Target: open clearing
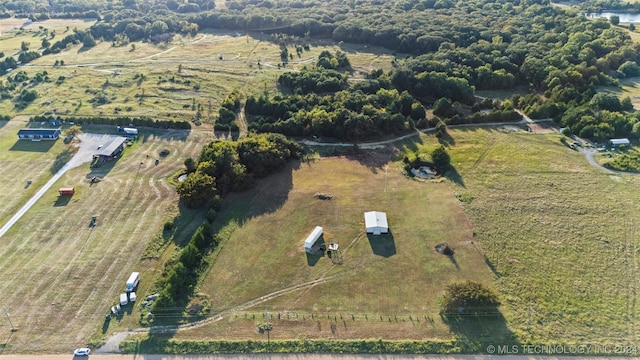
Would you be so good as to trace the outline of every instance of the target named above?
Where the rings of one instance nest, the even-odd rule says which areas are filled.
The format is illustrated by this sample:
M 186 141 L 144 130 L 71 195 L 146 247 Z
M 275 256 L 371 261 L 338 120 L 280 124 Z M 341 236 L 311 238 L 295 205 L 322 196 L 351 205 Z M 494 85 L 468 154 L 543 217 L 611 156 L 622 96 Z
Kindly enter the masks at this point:
M 429 320 L 438 317 L 436 299 L 445 285 L 454 280 L 474 279 L 490 284 L 491 274 L 473 245 L 472 231 L 462 208 L 447 184 L 425 184 L 409 180 L 401 174 L 386 154 L 373 152 L 349 157 L 322 158 L 295 166 L 264 180 L 257 189 L 230 197 L 221 212 L 222 233 L 227 237 L 199 291 L 210 296 L 213 313 L 232 308 L 274 292 L 284 290 L 279 296 L 255 303 L 251 309 L 233 314 L 215 325 L 178 333 L 178 337 L 196 336 L 234 338 L 238 337 L 261 338 L 266 335 L 257 334 L 255 326 L 267 307 L 273 318 L 279 318 L 272 333 L 273 338 L 321 337 L 352 338 L 381 337 L 387 339 L 418 338 L 448 336 L 448 329 L 439 320 L 436 325 Z M 336 264 L 328 257 L 307 256 L 303 249 L 303 240 L 316 225 L 324 227 L 324 242 L 339 242 L 341 264 Z M 363 212 L 372 210 L 385 211 L 389 219 L 391 235 L 373 236 L 364 234 Z M 457 252 L 452 258 L 435 253 L 434 246 L 444 241 L 448 242 Z M 335 196 L 332 200 L 321 200 L 314 196 L 319 193 Z M 315 280 L 322 281 L 314 285 L 295 287 Z
M 163 222 L 178 214 L 177 196 L 172 186 L 167 183 L 167 178 L 179 168 L 187 156 L 197 156 L 201 143 L 210 140 L 210 132 L 171 131 L 154 133 L 142 131 L 140 140 L 112 167 L 90 169 L 88 164 L 69 171 L 0 240 L 0 301 L 10 314 L 11 321 L 18 331 L 10 333 L 11 325 L 6 316 L 0 322 L 0 334 L 6 334 L 7 339 L 0 339 L 0 345 L 6 352 L 65 352 L 85 343 L 100 330 L 109 307 L 116 301 L 130 272 L 138 269 L 143 275 L 140 291 L 144 293 L 150 286 L 156 270 L 156 259 L 139 260 L 148 244 L 160 235 Z M 21 123 L 13 120 L 0 130 L 0 154 L 10 154 L 13 162 L 2 162 L 5 176 L 12 174 L 19 179 L 1 181 L 9 187 L 2 196 L 19 198 L 12 205 L 3 207 L 4 218 L 29 197 L 27 193 L 33 190 L 51 174 L 46 174 L 53 163 L 56 152 L 64 147 L 59 139 L 48 152 L 37 152 L 46 142 L 18 142 L 16 133 Z M 75 186 L 76 194 L 68 200 L 58 198 L 57 188 Z M 88 226 L 91 215 L 98 215 L 97 227 L 92 228 Z M 158 154 L 163 148 L 171 151 L 168 157 L 160 158 Z M 92 185 L 89 180 L 93 176 L 104 177 L 99 183 Z M 28 189 L 24 189 L 27 174 L 34 181 Z M 10 170 L 11 165 L 17 166 L 20 171 Z M 161 161 L 155 165 L 156 157 Z M 93 130 L 107 130 L 97 127 Z M 125 316 L 123 323 L 130 319 Z
M 227 238 L 199 292 L 211 296 L 212 314 L 232 310 L 221 320 L 170 335 L 178 339 L 267 339 L 255 329 L 268 309 L 273 327 L 270 338 L 350 338 L 425 339 L 458 337 L 464 341 L 492 343 L 515 336 L 517 342 L 532 344 L 591 342 L 618 344 L 636 344 L 638 340 L 636 278 L 639 264 L 637 236 L 639 176 L 601 173 L 586 162 L 585 157 L 561 144 L 557 134 L 534 134 L 472 129 L 450 130 L 449 151 L 458 175 L 446 183 L 418 183 L 404 178 L 382 152 L 352 157 L 333 157 L 302 164 L 268 179 L 253 191 L 232 197 L 221 214 Z M 473 278 L 494 284 L 500 294 L 504 320 L 449 328 L 437 315 L 435 300 L 446 283 L 461 278 Z M 389 213 L 395 251 L 392 256 L 376 254 L 375 245 L 362 235 L 362 212 L 373 208 Z M 302 249 L 302 240 L 315 225 L 325 226 L 325 240 L 339 242 L 343 250 L 343 264 L 335 265 L 325 256 L 310 264 Z M 459 270 L 445 257 L 435 254 L 432 246 L 443 240 L 454 246 Z M 402 144 L 408 149 L 428 151 L 438 145 L 432 135 Z M 316 193 L 335 194 L 334 200 L 324 201 L 313 198 Z M 296 284 L 307 284 L 319 278 L 319 283 L 294 289 Z M 269 296 L 276 290 L 284 290 L 280 296 Z
M 603 174 L 586 162 L 585 157 L 561 144 L 557 134 L 534 134 L 496 130 L 449 130 L 448 147 L 458 176 L 442 183 L 412 181 L 402 176 L 392 161 L 393 149 L 367 151 L 347 156 L 322 158 L 291 165 L 285 171 L 260 181 L 258 188 L 228 197 L 216 223 L 225 239 L 218 251 L 207 278 L 197 291 L 210 297 L 213 314 L 229 311 L 223 319 L 170 335 L 178 339 L 266 339 L 256 328 L 268 308 L 273 326 L 271 338 L 327 338 L 442 339 L 456 337 L 472 342 L 493 342 L 513 337 L 525 344 L 592 342 L 635 344 L 638 340 L 636 278 L 639 264 L 637 234 L 639 176 Z M 77 193 L 66 205 L 56 206 L 55 190 L 45 197 L 0 241 L 0 276 L 4 277 L 0 297 L 18 330 L 7 340 L 7 352 L 66 351 L 92 336 L 103 337 L 114 331 L 137 327 L 137 307 L 121 321 L 99 330 L 107 307 L 115 301 L 130 270 L 143 268 L 142 296 L 146 295 L 157 270 L 156 257 L 137 262 L 150 240 L 158 237 L 163 221 L 177 214 L 175 193 L 164 179 L 181 166 L 183 156 L 195 156 L 207 133 L 168 132 L 163 136 L 147 133 L 96 185 L 88 186 L 89 168 L 73 169 L 60 182 L 60 186 L 76 185 Z M 436 300 L 445 285 L 457 279 L 476 279 L 492 285 L 501 293 L 503 319 L 474 326 L 449 327 L 438 317 Z M 325 242 L 339 242 L 342 264 L 335 264 L 327 257 L 307 257 L 302 248 L 303 239 L 316 224 L 325 227 Z M 374 209 L 388 212 L 392 235 L 378 238 L 364 236 L 362 212 Z M 406 149 L 428 151 L 439 144 L 432 135 L 395 144 Z M 434 245 L 446 241 L 456 250 L 453 260 L 435 253 Z M 10 122 L 0 130 L 2 143 L 9 147 L 17 141 Z M 164 147 L 171 153 L 156 166 L 152 161 Z M 90 214 L 99 214 L 98 226 L 92 230 L 87 226 Z M 2 318 L 0 332 L 11 335 L 9 322 Z M 333 200 L 319 200 L 317 193 L 334 195 Z M 74 334 L 61 339 L 59 333 Z
M 44 56 L 20 67 L 31 78 L 37 73 L 46 72 L 52 81 L 29 85 L 41 96 L 20 112 L 31 114 L 54 113 L 62 115 L 109 115 L 150 116 L 179 120 L 193 120 L 200 109 L 201 121 L 212 123 L 223 99 L 234 90 L 238 90 L 244 95 L 275 94 L 278 75 L 285 71 L 293 71 L 315 63 L 320 52 L 342 50 L 348 55 L 357 77 L 375 68 L 390 69 L 393 56 L 379 48 L 362 45 L 339 45 L 332 41 L 301 39 L 289 46 L 310 44 L 310 50 L 289 60 L 286 68 L 280 68 L 280 47 L 270 35 L 215 31 L 207 31 L 192 37 L 175 36 L 172 42 L 158 45 L 137 42 L 127 46 L 113 47 L 110 42 L 100 42 L 92 49 L 84 49 L 81 44 L 70 47 L 60 53 Z M 59 29 L 60 23 L 49 20 L 31 24 L 25 30 L 5 32 L 0 51 L 6 46 L 7 54 L 19 51 L 21 42 L 28 41 L 39 47 L 43 33 L 38 26 L 57 29 L 57 35 L 53 42 L 62 39 L 65 28 Z M 12 114 L 16 111 L 12 100 L 2 100 L 0 104 L 0 112 Z M 77 20 L 70 27 L 86 28 L 93 22 Z M 54 66 L 56 61 L 63 61 L 65 66 Z M 59 84 L 55 83 L 61 77 L 65 79 Z M 6 25 L 13 26 L 8 20 Z

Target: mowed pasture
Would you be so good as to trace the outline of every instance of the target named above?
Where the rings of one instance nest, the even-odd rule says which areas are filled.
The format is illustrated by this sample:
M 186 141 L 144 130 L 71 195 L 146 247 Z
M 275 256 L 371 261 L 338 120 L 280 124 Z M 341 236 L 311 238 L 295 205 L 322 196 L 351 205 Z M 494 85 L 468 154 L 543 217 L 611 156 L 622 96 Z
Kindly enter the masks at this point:
M 0 347 L 8 353 L 66 352 L 104 336 L 115 329 L 135 326 L 138 319 L 131 319 L 131 307 L 127 308 L 127 315 L 121 320 L 114 319 L 108 326 L 103 323 L 110 306 L 116 303 L 130 272 L 140 270 L 142 279 L 139 291 L 143 294 L 148 291 L 156 277 L 160 253 L 142 257 L 150 243 L 162 238 L 162 222 L 181 215 L 175 190 L 169 181 L 186 157 L 198 155 L 201 145 L 211 139 L 212 135 L 209 131 L 154 131 L 142 129 L 140 139 L 114 164 L 93 169 L 87 164 L 68 171 L 0 240 L 0 301 L 9 314 L 11 323 L 5 315 L 0 321 Z M 17 142 L 17 127 L 13 120 L 0 129 L 1 156 L 9 158 L 2 161 L 3 203 L 12 196 L 17 197 L 12 206 L 3 209 L 3 214 L 11 212 L 29 198 L 26 193 L 41 185 L 57 153 L 65 146 L 60 139 L 48 152 L 33 151 L 46 142 L 20 144 L 20 150 L 10 150 Z M 70 199 L 58 198 L 58 187 L 74 187 L 76 192 Z M 179 224 L 189 232 L 201 222 L 193 216 L 194 225 L 185 219 Z M 93 127 L 84 130 L 107 132 L 113 127 Z M 32 189 L 23 189 L 26 178 L 34 178 Z M 92 215 L 97 215 L 97 227 L 88 226 Z M 93 175 L 103 179 L 92 185 L 90 179 Z M 158 154 L 166 149 L 170 153 L 164 158 Z M 10 333 L 11 324 L 18 329 Z
M 288 39 L 289 50 L 294 56 L 285 67 L 281 67 L 280 48 L 273 35 L 231 32 L 209 30 L 192 37 L 176 35 L 170 43 L 155 44 L 140 42 L 114 47 L 111 42 L 98 41 L 95 47 L 86 50 L 80 43 L 57 54 L 46 55 L 20 67 L 30 78 L 46 70 L 51 82 L 26 85 L 41 95 L 24 109 L 17 110 L 11 100 L 0 101 L 0 111 L 4 113 L 17 113 L 40 114 L 54 111 L 58 115 L 149 116 L 179 120 L 193 120 L 199 112 L 200 121 L 214 123 L 221 101 L 234 90 L 240 91 L 243 96 L 265 94 L 276 95 L 278 74 L 314 64 L 322 50 L 341 50 L 348 54 L 356 77 L 376 68 L 390 69 L 393 56 L 383 49 L 362 45 L 338 44 L 332 41 L 309 39 Z M 32 33 L 6 33 L 5 37 L 13 42 L 7 45 L 10 49 L 19 48 L 26 35 L 39 44 L 41 33 L 37 26 L 48 27 L 49 21 L 37 22 Z M 296 56 L 294 46 L 309 44 L 311 49 Z M 63 37 L 62 31 L 58 31 L 55 41 Z M 64 66 L 54 66 L 56 62 L 64 61 Z
M 560 142 L 560 135 L 556 133 L 538 134 L 517 133 L 495 130 L 471 130 L 467 131 L 451 131 L 453 144 L 450 148 L 452 162 L 464 182 L 453 190 L 465 201 L 465 210 L 487 258 L 487 263 L 494 269 L 495 285 L 500 292 L 508 327 L 522 343 L 533 344 L 581 343 L 637 344 L 639 335 L 637 298 L 638 254 L 639 185 L 640 179 L 637 175 L 614 175 L 601 172 L 590 165 L 581 153 L 570 150 Z
M 265 310 L 270 311 L 271 339 L 309 338 L 460 339 L 467 344 L 517 342 L 525 344 L 574 344 L 579 343 L 636 344 L 639 336 L 637 297 L 638 253 L 639 177 L 635 175 L 610 175 L 591 167 L 582 155 L 563 146 L 557 133 L 535 134 L 494 129 L 449 130 L 448 149 L 457 175 L 444 183 L 414 182 L 401 175 L 389 156 L 366 154 L 354 157 L 331 157 L 301 164 L 264 181 L 257 190 L 232 197 L 225 207 L 222 232 L 227 237 L 199 291 L 211 297 L 212 314 L 222 314 L 224 318 L 171 335 L 178 339 L 206 339 L 213 338 L 266 340 L 266 333 L 260 333 L 256 327 L 265 321 Z M 438 317 L 436 301 L 446 283 L 467 278 L 480 280 L 499 291 L 504 319 L 449 326 Z M 362 212 L 371 208 L 388 212 L 395 251 L 390 257 L 377 250 L 363 233 Z M 304 253 L 301 243 L 314 225 L 324 226 L 326 242 L 339 241 L 344 259 L 339 266 L 326 257 L 310 261 Z M 420 140 L 406 140 L 399 149 L 429 151 L 439 145 L 434 136 L 422 136 Z M 454 247 L 456 264 L 433 251 L 434 244 L 445 241 Z M 333 194 L 334 200 L 317 200 L 315 193 Z
M 2 191 L 0 195 L 0 224 L 4 224 L 24 204 L 52 175 L 52 169 L 56 156 L 64 150 L 64 146 L 61 141 L 57 142 L 44 141 L 35 143 L 18 141 L 17 131 L 27 126 L 27 117 L 20 117 L 13 120 L 0 122 L 0 161 L 4 170 L 0 172 L 0 184 L 2 184 Z
M 265 310 L 270 311 L 271 339 L 320 338 L 353 339 L 439 339 L 451 337 L 450 328 L 439 318 L 437 302 L 446 285 L 454 281 L 477 280 L 493 288 L 491 272 L 474 243 L 473 231 L 461 205 L 447 183 L 418 182 L 404 176 L 393 161 L 392 150 L 379 151 L 363 152 L 350 156 L 326 157 L 296 164 L 260 182 L 257 189 L 228 197 L 216 223 L 225 240 L 212 259 L 213 263 L 197 292 L 209 296 L 213 314 L 223 313 L 225 317 L 194 329 L 179 332 L 174 335 L 178 339 L 198 338 L 253 339 L 266 341 L 266 334 L 257 332 L 257 324 L 264 323 Z M 308 256 L 303 249 L 303 241 L 315 226 L 323 226 L 325 243 L 339 243 L 339 252 L 331 256 Z M 363 212 L 373 210 L 387 212 L 391 234 L 378 236 L 365 234 Z M 454 256 L 448 257 L 435 252 L 435 246 L 444 241 L 456 250 Z M 510 337 L 498 324 L 492 331 L 496 337 Z M 331 200 L 318 199 L 317 194 L 331 195 Z

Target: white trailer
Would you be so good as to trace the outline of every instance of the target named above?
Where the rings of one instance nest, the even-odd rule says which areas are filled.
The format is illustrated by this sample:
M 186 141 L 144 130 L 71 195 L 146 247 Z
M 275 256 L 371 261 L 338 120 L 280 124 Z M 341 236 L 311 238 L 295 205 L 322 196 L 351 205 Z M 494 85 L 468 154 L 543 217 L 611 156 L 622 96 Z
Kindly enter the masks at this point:
M 322 235 L 323 233 L 323 228 L 319 226 L 316 226 L 315 228 L 309 235 L 306 239 L 304 243 L 304 248 L 307 253 L 311 253 L 312 252 L 312 248 L 313 246 Z
M 138 285 L 140 280 L 140 276 L 139 272 L 132 272 L 129 278 L 126 283 L 126 291 L 129 292 L 133 291 Z

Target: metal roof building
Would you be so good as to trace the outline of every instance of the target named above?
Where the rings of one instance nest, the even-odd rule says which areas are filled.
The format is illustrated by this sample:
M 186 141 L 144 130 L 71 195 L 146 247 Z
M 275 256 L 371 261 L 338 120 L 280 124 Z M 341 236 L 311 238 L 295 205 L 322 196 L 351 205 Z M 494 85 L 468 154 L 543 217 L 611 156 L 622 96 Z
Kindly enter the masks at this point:
M 609 142 L 611 146 L 617 146 L 621 145 L 628 146 L 630 145 L 630 141 L 626 138 L 622 138 L 618 139 L 610 139 Z
M 124 148 L 124 144 L 128 138 L 119 136 L 114 138 L 102 147 L 99 150 L 95 155 L 94 153 L 94 158 L 99 158 L 105 160 L 111 159 L 117 156 L 122 152 Z
M 32 129 L 22 129 L 18 131 L 18 135 L 19 139 L 25 139 L 34 141 L 47 140 L 57 140 L 61 133 L 61 129 L 53 129 L 36 128 Z
M 377 211 L 364 212 L 365 223 L 366 233 L 371 234 L 378 235 L 388 233 L 389 229 L 386 213 Z

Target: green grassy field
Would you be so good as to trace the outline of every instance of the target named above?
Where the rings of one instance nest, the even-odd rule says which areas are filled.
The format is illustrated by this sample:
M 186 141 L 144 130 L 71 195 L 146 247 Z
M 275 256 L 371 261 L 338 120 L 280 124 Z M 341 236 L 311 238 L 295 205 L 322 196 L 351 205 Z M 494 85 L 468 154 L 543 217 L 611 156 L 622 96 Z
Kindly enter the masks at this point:
M 257 190 L 232 197 L 220 217 L 226 239 L 216 256 L 208 277 L 197 291 L 211 298 L 212 314 L 223 313 L 223 319 L 172 335 L 177 339 L 264 339 L 266 334 L 256 331 L 268 308 L 273 325 L 272 338 L 312 338 L 457 339 L 471 343 L 503 343 L 507 338 L 525 344 L 589 343 L 636 344 L 638 339 L 636 296 L 638 260 L 637 227 L 638 177 L 609 175 L 592 168 L 581 155 L 558 142 L 558 134 L 531 134 L 492 130 L 452 130 L 449 151 L 458 176 L 444 183 L 423 183 L 405 179 L 394 165 L 388 152 L 349 157 L 324 158 L 300 165 L 266 180 Z M 499 290 L 504 321 L 484 321 L 451 326 L 438 318 L 436 299 L 448 282 L 468 278 L 480 280 Z M 372 208 L 388 211 L 395 249 L 393 256 L 376 254 L 376 245 L 363 236 L 361 212 Z M 326 257 L 309 261 L 302 250 L 302 241 L 315 224 L 326 227 L 325 239 L 339 242 L 343 250 L 343 264 L 335 265 Z M 431 136 L 403 143 L 403 150 L 427 152 L 439 144 Z M 444 240 L 456 249 L 455 263 L 433 251 L 433 245 Z M 313 197 L 317 193 L 335 194 L 334 200 L 322 201 Z
M 104 325 L 104 317 L 117 299 L 130 272 L 136 270 L 142 273 L 140 294 L 149 293 L 163 253 L 146 254 L 145 249 L 161 236 L 163 222 L 180 215 L 185 219 L 180 222 L 181 231 L 189 233 L 202 221 L 198 216 L 177 207 L 177 196 L 169 180 L 187 156 L 198 156 L 200 144 L 212 138 L 211 132 L 185 131 L 156 132 L 141 130 L 141 139 L 112 166 L 90 169 L 88 164 L 69 171 L 0 239 L 0 276 L 3 280 L 0 286 L 0 300 L 11 316 L 11 321 L 19 330 L 11 334 L 11 325 L 6 316 L 0 322 L 0 334 L 7 335 L 0 340 L 1 350 L 10 353 L 67 352 L 90 341 L 97 341 L 116 329 L 135 327 L 139 320 L 128 315 Z M 0 154 L 8 158 L 3 161 L 2 182 L 4 186 L 2 215 L 4 220 L 51 176 L 48 172 L 56 156 L 66 147 L 60 139 L 46 152 L 39 148 L 47 143 L 17 142 L 16 132 L 22 123 L 18 120 L 13 120 L 0 129 Z M 77 192 L 69 200 L 58 199 L 57 188 L 73 186 Z M 88 226 L 91 215 L 98 215 L 97 227 Z M 91 184 L 89 180 L 93 175 L 103 178 L 98 184 Z M 95 127 L 84 129 L 103 132 L 111 128 Z M 157 154 L 165 148 L 170 154 L 162 159 Z M 32 185 L 24 190 L 26 179 L 33 179 Z M 169 244 L 169 254 L 174 244 Z
M 410 338 L 426 336 L 439 337 L 448 335 L 448 328 L 430 323 L 428 319 L 438 317 L 436 301 L 445 285 L 454 280 L 472 279 L 490 283 L 491 275 L 472 243 L 472 232 L 462 208 L 446 184 L 426 184 L 406 179 L 390 161 L 388 154 L 373 153 L 354 157 L 324 158 L 301 164 L 265 180 L 256 190 L 229 198 L 219 221 L 225 224 L 221 230 L 227 237 L 199 291 L 210 296 L 213 313 L 234 308 L 281 290 L 281 295 L 247 308 L 252 311 L 268 308 L 273 313 L 279 313 L 283 322 L 287 312 L 294 312 L 298 321 L 278 328 L 274 336 L 283 338 L 331 336 L 332 331 L 326 317 L 350 318 L 348 329 L 339 333 L 338 338 Z M 302 246 L 304 239 L 316 225 L 323 226 L 325 243 L 339 242 L 341 264 L 334 263 L 334 258 L 307 256 Z M 385 211 L 390 219 L 391 236 L 365 236 L 363 212 L 371 210 Z M 438 254 L 433 248 L 440 242 L 447 242 L 457 250 L 453 258 Z M 313 196 L 318 193 L 331 194 L 335 199 L 322 201 Z M 323 318 L 326 323 L 320 330 L 311 316 Z M 255 336 L 255 327 L 243 331 L 245 336 Z M 398 320 L 409 323 L 399 327 Z M 409 321 L 411 315 L 417 322 Z
M 193 120 L 200 109 L 201 122 L 213 123 L 222 99 L 236 89 L 244 95 L 276 94 L 278 75 L 285 71 L 292 71 L 314 64 L 321 50 L 345 51 L 349 57 L 356 77 L 376 68 L 390 69 L 393 56 L 379 48 L 362 45 L 338 44 L 332 41 L 301 39 L 295 41 L 297 45 L 309 44 L 310 50 L 290 60 L 285 68 L 280 68 L 280 48 L 270 35 L 215 31 L 207 31 L 192 37 L 176 36 L 171 43 L 157 45 L 139 42 L 115 48 L 110 42 L 100 42 L 92 49 L 83 49 L 81 43 L 62 52 L 41 57 L 20 68 L 31 78 L 37 73 L 47 72 L 51 82 L 28 84 L 27 88 L 36 90 L 40 96 L 23 109 L 17 108 L 12 100 L 0 101 L 0 113 L 33 115 L 54 112 L 61 115 L 148 116 L 180 120 Z M 22 40 L 40 43 L 39 26 L 57 30 L 56 40 L 61 38 L 66 27 L 56 19 L 31 24 L 22 31 L 6 31 L 0 50 L 6 49 L 8 54 L 19 51 Z M 71 21 L 69 26 L 80 29 L 90 26 L 91 22 Z M 15 26 L 12 19 L 7 19 L 5 27 Z M 63 61 L 65 66 L 53 66 L 57 61 Z M 63 81 L 56 83 L 63 76 Z
M 224 240 L 212 256 L 207 275 L 196 292 L 211 305 L 211 314 L 224 317 L 175 334 L 176 339 L 224 338 L 265 340 L 265 334 L 256 330 L 268 308 L 274 339 L 311 338 L 458 339 L 471 343 L 497 343 L 514 338 L 525 344 L 589 343 L 636 344 L 639 338 L 637 299 L 639 178 L 631 175 L 609 175 L 592 168 L 581 155 L 558 142 L 558 135 L 470 129 L 449 131 L 447 145 L 455 170 L 446 182 L 416 182 L 401 174 L 397 161 L 407 152 L 428 152 L 440 144 L 433 136 L 422 136 L 375 151 L 315 159 L 291 165 L 282 172 L 260 181 L 257 188 L 227 198 L 214 226 Z M 197 157 L 201 146 L 214 137 L 207 124 L 190 132 L 143 130 L 142 138 L 113 166 L 92 171 L 87 165 L 68 172 L 0 242 L 0 300 L 19 330 L 12 334 L 6 317 L 0 317 L 1 350 L 8 352 L 64 352 L 88 341 L 98 343 L 112 332 L 138 327 L 138 307 L 122 319 L 102 324 L 109 306 L 115 302 L 130 271 L 143 269 L 140 297 L 148 295 L 163 263 L 173 254 L 174 242 L 166 246 L 161 231 L 163 222 L 178 216 L 177 242 L 202 222 L 202 214 L 180 208 L 170 181 L 187 156 Z M 291 61 L 286 70 L 278 68 L 280 49 L 265 35 L 211 32 L 191 38 L 176 37 L 172 43 L 160 46 L 142 43 L 115 48 L 106 42 L 86 51 L 74 46 L 59 54 L 42 57 L 21 68 L 31 76 L 46 69 L 53 82 L 32 86 L 41 96 L 21 111 L 9 100 L 0 101 L 0 113 L 91 115 L 144 115 L 181 120 L 192 120 L 199 105 L 205 122 L 212 122 L 222 99 L 236 88 L 244 94 L 275 93 L 277 74 L 312 64 L 323 49 L 346 51 L 357 76 L 374 68 L 390 68 L 393 57 L 376 48 L 310 40 L 312 50 Z M 61 143 L 19 143 L 15 132 L 26 124 L 26 116 L 0 123 L 0 182 L 5 190 L 0 196 L 0 220 L 2 224 L 50 177 L 55 158 L 67 148 Z M 438 317 L 437 298 L 449 282 L 467 279 L 478 280 L 499 291 L 503 318 L 451 325 Z M 15 52 L 23 41 L 37 42 L 40 24 L 63 35 L 65 22 L 35 23 L 19 34 L 2 20 L 0 51 Z M 325 241 L 340 243 L 340 259 L 306 256 L 301 243 L 316 224 L 325 227 Z M 370 210 L 387 211 L 392 234 L 380 237 L 365 236 L 362 212 Z M 59 203 L 55 188 L 74 185 L 78 193 L 68 202 Z M 444 241 L 456 249 L 453 259 L 435 253 L 434 246 Z M 632 79 L 621 90 L 637 101 Z M 99 225 L 92 230 L 87 225 L 91 214 L 99 215 Z M 152 162 L 164 148 L 171 153 L 156 165 Z M 110 101 L 104 105 L 91 104 L 90 100 L 103 95 Z M 84 131 L 109 132 L 107 127 L 84 127 Z M 88 177 L 105 176 L 99 184 L 90 185 Z M 333 200 L 318 200 L 317 193 L 334 195 Z M 64 60 L 65 66 L 53 67 L 55 61 Z M 59 86 L 54 83 L 61 75 L 66 78 Z

